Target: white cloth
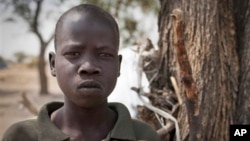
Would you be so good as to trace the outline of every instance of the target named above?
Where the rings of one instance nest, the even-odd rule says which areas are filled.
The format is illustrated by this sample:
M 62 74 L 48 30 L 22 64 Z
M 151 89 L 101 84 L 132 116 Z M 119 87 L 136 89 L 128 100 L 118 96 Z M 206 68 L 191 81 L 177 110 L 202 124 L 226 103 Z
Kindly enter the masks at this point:
M 138 94 L 132 90 L 131 91 L 131 87 L 138 87 L 137 68 L 138 58 L 138 54 L 131 48 L 125 48 L 120 50 L 120 52 L 119 52 L 122 56 L 121 73 L 117 81 L 117 84 L 114 90 L 111 94 L 108 99 L 109 102 L 119 102 L 124 104 L 128 109 L 131 115 L 131 116 L 135 118 L 137 113 L 136 110 L 136 106 L 138 105 L 142 105 L 142 103 L 138 96 Z M 142 76 L 142 86 L 144 90 L 144 91 L 148 92 L 148 81 L 144 73 Z

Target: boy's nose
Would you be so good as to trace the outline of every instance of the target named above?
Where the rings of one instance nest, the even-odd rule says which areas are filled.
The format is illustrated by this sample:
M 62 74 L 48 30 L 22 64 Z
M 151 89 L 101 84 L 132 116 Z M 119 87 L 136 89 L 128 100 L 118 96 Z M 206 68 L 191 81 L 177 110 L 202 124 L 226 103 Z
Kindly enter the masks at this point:
M 87 61 L 83 63 L 82 63 L 79 68 L 78 70 L 78 74 L 81 75 L 96 75 L 100 74 L 101 70 L 101 69 L 92 63 L 90 62 L 92 61 Z

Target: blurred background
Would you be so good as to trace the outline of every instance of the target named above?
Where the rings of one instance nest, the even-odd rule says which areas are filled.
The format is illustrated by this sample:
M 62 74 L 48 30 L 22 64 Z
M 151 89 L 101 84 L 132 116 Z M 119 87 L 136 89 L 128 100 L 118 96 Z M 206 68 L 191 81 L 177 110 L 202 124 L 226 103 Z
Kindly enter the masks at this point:
M 73 6 L 83 3 L 91 3 L 99 6 L 108 11 L 112 14 L 119 24 L 121 40 L 120 47 L 120 52 L 123 56 L 123 60 L 121 70 L 121 75 L 118 80 L 117 86 L 109 98 L 110 102 L 116 101 L 125 104 L 129 109 L 133 117 L 136 118 L 136 106 L 141 103 L 136 93 L 130 89 L 138 84 L 136 72 L 138 61 L 138 46 L 146 46 L 148 39 L 156 48 L 158 39 L 157 19 L 157 15 L 159 11 L 159 2 L 156 0 L 145 0 L 141 1 L 127 0 L 119 0 L 115 1 L 111 0 L 58 0 L 1 0 L 0 3 L 0 88 L 0 139 L 6 128 L 15 122 L 34 117 L 41 106 L 50 101 L 63 101 L 63 95 L 58 87 L 55 79 L 50 74 L 48 64 L 48 52 L 54 51 L 54 33 L 55 23 L 61 14 Z M 141 82 L 146 92 L 148 83 L 144 74 Z

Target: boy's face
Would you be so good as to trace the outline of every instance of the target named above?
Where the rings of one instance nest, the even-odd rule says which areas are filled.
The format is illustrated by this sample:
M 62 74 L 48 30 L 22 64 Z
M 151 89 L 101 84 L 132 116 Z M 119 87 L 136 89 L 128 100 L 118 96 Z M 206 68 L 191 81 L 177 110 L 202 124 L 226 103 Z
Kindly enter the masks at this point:
M 101 104 L 107 101 L 107 97 L 113 90 L 115 86 L 117 78 L 119 75 L 121 59 L 121 56 L 118 56 L 118 44 L 116 35 L 113 29 L 106 25 L 102 23 L 98 23 L 92 18 L 87 14 L 82 15 L 76 14 L 64 19 L 62 26 L 57 34 L 60 34 L 58 40 L 56 54 L 50 53 L 50 59 L 51 71 L 52 75 L 56 76 L 59 85 L 61 89 L 64 93 L 68 101 L 72 102 L 78 106 L 88 108 L 96 106 Z

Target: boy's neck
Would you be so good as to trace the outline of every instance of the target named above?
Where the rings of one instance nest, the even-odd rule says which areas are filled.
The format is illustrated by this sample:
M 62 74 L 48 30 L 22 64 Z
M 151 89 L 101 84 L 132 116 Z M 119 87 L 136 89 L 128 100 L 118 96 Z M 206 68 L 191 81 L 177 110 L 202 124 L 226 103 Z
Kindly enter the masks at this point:
M 58 128 L 66 134 L 72 137 L 84 137 L 91 138 L 92 135 L 97 137 L 98 135 L 99 136 L 103 139 L 109 132 L 113 127 L 116 121 L 117 117 L 116 113 L 109 108 L 107 102 L 94 108 L 84 108 L 78 107 L 70 102 L 66 102 L 63 107 L 62 107 L 53 113 L 51 117 L 52 120 Z M 97 135 L 97 133 L 101 134 Z

